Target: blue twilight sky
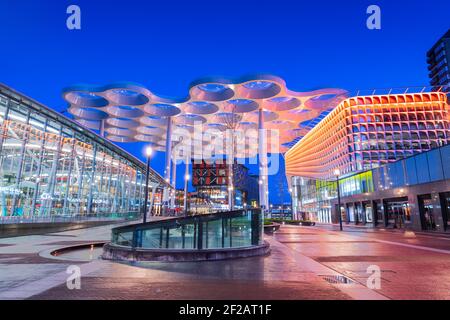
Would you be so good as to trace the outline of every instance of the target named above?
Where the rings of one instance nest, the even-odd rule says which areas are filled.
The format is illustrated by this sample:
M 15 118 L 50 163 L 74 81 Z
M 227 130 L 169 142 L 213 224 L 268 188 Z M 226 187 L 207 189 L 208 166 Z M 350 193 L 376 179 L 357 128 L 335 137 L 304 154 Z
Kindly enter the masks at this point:
M 290 89 L 307 90 L 325 87 L 337 87 L 349 90 L 407 86 L 428 84 L 425 53 L 450 26 L 450 1 L 446 0 L 346 0 L 335 1 L 269 0 L 201 0 L 120 1 L 106 0 L 0 0 L 0 81 L 57 110 L 64 110 L 66 105 L 61 96 L 61 89 L 74 84 L 85 83 L 101 85 L 116 81 L 129 81 L 141 83 L 157 94 L 172 96 L 186 96 L 190 81 L 206 76 L 238 77 L 250 73 L 269 73 L 285 78 Z M 66 28 L 66 8 L 72 4 L 80 5 L 82 15 L 82 30 L 72 32 Z M 372 4 L 380 5 L 382 13 L 382 30 L 368 30 L 366 26 L 366 8 Z M 277 190 L 279 177 L 271 177 L 271 202 L 280 202 Z M 121 145 L 141 159 L 142 144 Z M 162 172 L 164 156 L 160 153 L 152 163 L 156 170 Z M 178 177 L 184 177 L 180 170 Z

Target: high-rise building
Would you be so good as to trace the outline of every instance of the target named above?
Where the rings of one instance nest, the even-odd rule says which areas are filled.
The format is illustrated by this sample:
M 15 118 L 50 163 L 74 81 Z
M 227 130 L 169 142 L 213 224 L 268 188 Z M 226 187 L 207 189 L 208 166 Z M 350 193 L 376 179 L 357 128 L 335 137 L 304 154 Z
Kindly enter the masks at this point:
M 435 86 L 450 85 L 450 30 L 448 30 L 436 43 L 427 53 L 427 59 L 430 81 L 431 85 Z

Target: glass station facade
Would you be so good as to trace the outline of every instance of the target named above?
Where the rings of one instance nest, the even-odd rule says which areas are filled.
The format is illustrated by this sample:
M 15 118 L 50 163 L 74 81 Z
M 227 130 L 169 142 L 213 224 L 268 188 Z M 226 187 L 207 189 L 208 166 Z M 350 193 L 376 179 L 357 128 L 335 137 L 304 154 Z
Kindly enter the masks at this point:
M 2 223 L 20 221 L 81 217 L 121 217 L 127 215 L 138 215 L 144 198 L 145 176 L 145 165 L 131 155 L 92 132 L 81 128 L 77 123 L 3 85 L 0 85 L 0 215 Z M 151 186 L 164 186 L 163 178 L 151 171 Z

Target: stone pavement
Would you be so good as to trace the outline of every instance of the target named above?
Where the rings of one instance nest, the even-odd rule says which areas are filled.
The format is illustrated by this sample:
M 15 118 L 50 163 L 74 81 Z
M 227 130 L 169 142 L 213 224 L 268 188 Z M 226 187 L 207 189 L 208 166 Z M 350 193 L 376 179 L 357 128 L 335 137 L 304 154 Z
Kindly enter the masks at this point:
M 132 265 L 101 260 L 83 261 L 74 257 L 49 257 L 48 253 L 63 246 L 98 241 L 109 241 L 111 225 L 46 235 L 0 239 L 0 299 L 251 299 L 264 299 L 268 300 L 287 299 L 301 300 L 306 299 L 450 299 L 449 269 L 450 265 L 450 239 L 444 237 L 422 236 L 405 236 L 400 233 L 346 230 L 342 234 L 329 226 L 309 227 L 284 226 L 273 236 L 265 237 L 271 243 L 272 252 L 269 256 L 223 261 L 171 263 L 139 263 Z M 69 290 L 66 285 L 67 269 L 71 265 L 81 266 L 81 290 Z M 367 289 L 366 284 L 369 275 L 366 268 L 375 264 L 381 268 L 381 288 L 377 290 Z M 354 280 L 349 284 L 342 283 L 338 280 Z

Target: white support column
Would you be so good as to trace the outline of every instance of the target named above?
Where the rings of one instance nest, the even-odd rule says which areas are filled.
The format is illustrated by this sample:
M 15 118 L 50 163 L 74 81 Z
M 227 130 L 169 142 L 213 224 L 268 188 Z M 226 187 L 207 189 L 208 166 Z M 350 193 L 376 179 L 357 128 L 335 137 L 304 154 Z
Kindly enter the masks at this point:
M 155 183 L 155 184 L 152 189 L 152 192 L 150 202 L 149 211 L 148 209 L 149 215 L 150 217 L 155 215 L 155 214 L 153 210 L 154 200 L 155 194 L 159 185 L 160 184 Z
M 188 188 L 188 182 L 190 178 L 189 173 L 189 154 L 186 154 L 185 161 L 185 167 L 184 186 L 184 204 L 183 206 L 184 210 L 184 214 L 187 215 L 187 206 Z
M 105 136 L 105 120 L 101 120 L 100 123 L 100 136 L 104 138 Z
M 171 205 L 170 205 L 172 209 L 175 209 L 176 205 L 176 173 L 177 175 L 176 168 L 177 170 L 177 165 L 176 160 L 177 162 L 176 156 L 174 155 L 172 163 L 172 180 L 171 184 L 173 187 L 173 189 L 171 197 L 170 196 Z
M 261 107 L 259 110 L 258 124 L 259 134 L 258 140 L 259 162 L 259 188 L 260 206 L 265 208 L 265 210 L 269 210 L 268 184 L 267 163 L 267 150 L 266 135 L 264 127 L 264 115 L 263 110 Z
M 234 187 L 235 189 L 234 182 L 234 149 L 234 130 L 230 130 L 231 134 L 230 139 L 230 143 L 231 145 L 229 158 L 227 159 L 228 163 L 228 181 L 229 179 L 228 188 L 228 200 L 229 210 L 232 211 L 234 210 Z
M 170 183 L 171 164 L 172 142 L 172 121 L 171 117 L 168 117 L 168 120 L 166 136 L 165 156 L 166 156 L 165 160 L 165 164 L 164 177 L 167 183 Z M 163 194 L 163 213 L 168 210 L 169 202 L 169 191 L 167 187 L 164 187 Z

